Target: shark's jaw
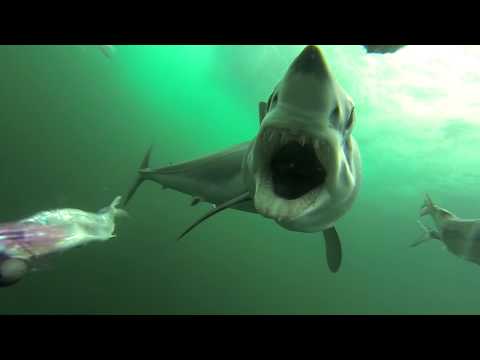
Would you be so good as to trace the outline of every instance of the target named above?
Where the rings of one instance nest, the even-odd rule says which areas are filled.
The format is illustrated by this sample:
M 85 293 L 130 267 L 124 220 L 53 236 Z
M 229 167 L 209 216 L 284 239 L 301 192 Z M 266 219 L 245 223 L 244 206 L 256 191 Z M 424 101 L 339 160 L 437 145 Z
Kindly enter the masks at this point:
M 258 212 L 267 217 L 279 221 L 293 221 L 320 206 L 330 198 L 328 189 L 335 171 L 332 161 L 332 147 L 328 140 L 306 132 L 271 126 L 264 127 L 258 136 L 254 152 L 255 158 L 255 183 L 254 204 Z
M 275 221 L 281 226 L 289 230 L 304 232 L 315 232 L 328 229 L 349 210 L 356 196 L 361 178 L 361 163 L 357 144 L 351 135 L 355 118 L 353 102 L 333 78 L 319 49 L 314 46 L 308 46 L 294 61 L 283 78 L 274 89 L 261 115 L 261 128 L 246 158 L 246 174 L 245 181 L 252 197 L 255 210 L 262 215 Z

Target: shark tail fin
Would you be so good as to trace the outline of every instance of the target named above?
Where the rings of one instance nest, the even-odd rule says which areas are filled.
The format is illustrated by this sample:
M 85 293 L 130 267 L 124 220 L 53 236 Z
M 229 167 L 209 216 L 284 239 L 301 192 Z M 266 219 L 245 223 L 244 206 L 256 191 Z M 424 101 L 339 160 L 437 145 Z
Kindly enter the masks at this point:
M 153 148 L 153 144 L 147 151 L 141 164 L 139 168 L 137 177 L 132 185 L 129 190 L 123 201 L 122 206 L 125 207 L 129 202 L 138 189 L 141 184 L 146 180 L 148 180 L 148 176 L 147 176 L 149 168 L 149 164 L 152 150 Z
M 425 199 L 420 211 L 420 216 L 424 216 L 428 214 L 432 214 L 434 209 L 434 204 L 429 195 L 427 194 L 425 194 Z
M 129 215 L 127 211 L 118 207 L 120 204 L 121 206 L 121 201 L 122 197 L 121 196 L 117 196 L 112 202 L 110 206 L 111 209 L 113 213 L 114 217 L 129 217 Z

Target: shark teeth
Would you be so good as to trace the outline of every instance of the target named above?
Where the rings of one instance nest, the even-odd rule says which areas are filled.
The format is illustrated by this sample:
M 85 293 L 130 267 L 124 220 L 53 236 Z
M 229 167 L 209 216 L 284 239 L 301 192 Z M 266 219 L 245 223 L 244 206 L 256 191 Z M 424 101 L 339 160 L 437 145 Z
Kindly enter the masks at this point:
M 305 146 L 306 142 L 306 137 L 307 136 L 303 135 L 299 137 L 299 143 L 303 146 Z
M 269 133 L 268 140 L 269 142 L 273 142 L 273 141 L 275 137 L 275 131 L 274 133 L 273 131 Z
M 282 145 L 287 143 L 291 141 L 296 141 L 303 146 L 307 144 L 314 144 L 315 141 L 319 141 L 314 139 L 310 136 L 306 134 L 300 134 L 296 132 L 286 129 L 278 128 L 267 128 L 263 130 L 260 136 L 260 139 L 269 144 L 273 143 Z
M 326 156 L 330 154 L 331 149 L 326 139 L 320 139 L 311 135 L 298 131 L 293 131 L 289 129 L 269 127 L 263 130 L 260 135 L 259 138 L 263 150 L 267 157 L 271 155 L 282 146 L 290 142 L 297 142 L 302 146 L 311 145 L 314 149 L 318 157 L 321 161 L 326 160 Z
M 330 139 L 325 137 L 319 137 L 313 134 L 296 129 L 295 130 L 278 127 L 268 126 L 261 131 L 258 137 L 257 149 L 259 157 L 259 172 L 256 181 L 256 186 L 254 200 L 254 204 L 258 212 L 264 216 L 281 222 L 292 221 L 303 213 L 315 204 L 325 203 L 329 197 L 328 184 L 329 170 L 332 164 Z M 313 149 L 323 169 L 327 171 L 327 179 L 324 186 L 314 189 L 300 197 L 295 199 L 289 200 L 278 197 L 273 191 L 272 176 L 270 170 L 270 162 L 274 155 L 278 151 L 284 146 L 294 141 L 303 147 L 309 146 Z
M 273 193 L 272 185 L 270 179 L 263 177 L 259 177 L 256 182 L 257 182 L 254 199 L 254 206 L 261 215 L 279 222 L 285 222 L 292 221 L 297 217 L 302 215 L 304 211 L 314 204 L 315 202 L 324 203 L 329 200 L 329 195 L 325 190 L 319 189 L 312 191 L 298 199 L 292 200 L 288 200 L 280 198 Z

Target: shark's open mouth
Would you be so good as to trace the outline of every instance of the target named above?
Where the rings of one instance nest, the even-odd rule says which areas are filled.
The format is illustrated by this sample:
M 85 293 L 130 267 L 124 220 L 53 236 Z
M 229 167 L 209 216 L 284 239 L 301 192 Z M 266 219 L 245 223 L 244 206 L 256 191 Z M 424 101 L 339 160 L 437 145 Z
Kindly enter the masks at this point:
M 330 147 L 326 141 L 303 133 L 280 128 L 266 127 L 261 133 L 257 141 L 256 158 L 258 159 L 257 168 L 255 199 L 255 205 L 258 211 L 264 215 L 279 220 L 286 219 L 293 219 L 300 216 L 322 196 L 328 196 L 325 188 L 328 178 Z
M 270 163 L 270 167 L 273 183 L 273 189 L 276 195 L 289 200 L 297 199 L 325 183 L 326 175 L 326 170 L 317 157 L 312 143 L 302 145 L 296 141 L 290 141 L 279 149 L 273 156 Z

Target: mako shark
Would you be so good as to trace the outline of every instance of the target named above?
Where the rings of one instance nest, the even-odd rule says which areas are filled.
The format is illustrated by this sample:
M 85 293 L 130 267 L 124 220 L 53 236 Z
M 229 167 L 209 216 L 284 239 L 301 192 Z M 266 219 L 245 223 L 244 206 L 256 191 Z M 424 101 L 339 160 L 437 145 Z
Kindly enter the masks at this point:
M 339 236 L 334 223 L 350 209 L 357 195 L 361 181 L 361 161 L 359 149 L 352 135 L 355 119 L 354 105 L 351 99 L 334 79 L 319 48 L 315 46 L 307 46 L 293 62 L 284 76 L 274 89 L 267 102 L 259 102 L 260 130 L 253 140 L 239 144 L 220 152 L 191 161 L 155 169 L 150 168 L 149 161 L 152 147 L 147 153 L 140 167 L 138 177 L 126 196 L 124 206 L 130 200 L 142 182 L 149 180 L 193 197 L 192 205 L 202 202 L 214 204 L 213 208 L 185 231 L 180 238 L 206 219 L 228 208 L 259 214 L 274 221 L 280 226 L 291 231 L 308 233 L 323 232 L 326 245 L 327 264 L 333 273 L 339 270 L 342 257 L 342 250 Z
M 115 49 L 113 45 L 97 45 L 97 47 L 106 58 L 111 59 L 112 59 L 113 55 L 114 55 Z
M 464 219 L 460 218 L 451 212 L 435 205 L 427 193 L 424 203 L 420 212 L 420 217 L 430 215 L 436 229 L 429 228 L 419 221 L 419 224 L 424 232 L 421 238 L 412 244 L 411 247 L 414 247 L 433 239 L 441 241 L 449 252 L 463 259 L 480 265 L 480 219 Z
M 86 49 L 90 47 L 94 47 L 100 51 L 104 57 L 105 57 L 110 60 L 112 59 L 116 50 L 115 49 L 114 45 L 87 45 L 89 46 L 84 45 L 80 45 L 79 47 L 82 51 L 86 51 Z

